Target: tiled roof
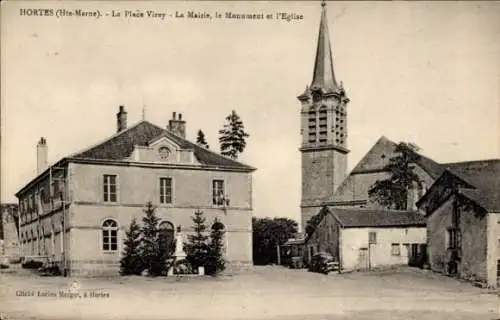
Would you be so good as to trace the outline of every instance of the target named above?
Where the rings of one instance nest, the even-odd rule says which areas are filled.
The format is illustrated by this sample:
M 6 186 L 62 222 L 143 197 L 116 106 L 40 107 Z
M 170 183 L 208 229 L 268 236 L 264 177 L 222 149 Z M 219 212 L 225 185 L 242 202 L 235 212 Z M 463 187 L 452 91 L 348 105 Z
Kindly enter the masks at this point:
M 450 164 L 447 163 L 448 171 L 473 186 L 476 189 L 467 189 L 463 188 L 458 191 L 465 196 L 491 212 L 500 212 L 500 159 L 490 159 L 492 160 L 473 161 Z
M 352 171 L 352 174 L 368 172 L 380 170 L 385 170 L 385 167 L 389 164 L 389 160 L 396 155 L 395 150 L 398 144 L 383 136 L 378 139 L 376 143 L 364 157 L 355 167 Z M 416 163 L 434 179 L 440 176 L 445 169 L 440 164 L 429 158 L 419 153 L 414 152 L 419 156 Z
M 106 140 L 84 151 L 71 156 L 71 158 L 99 159 L 104 160 L 123 160 L 131 155 L 135 146 L 147 146 L 149 142 L 160 136 L 165 136 L 184 149 L 192 149 L 197 160 L 204 165 L 235 168 L 235 169 L 254 170 L 254 168 L 218 154 L 197 145 L 181 137 L 175 135 L 166 130 L 147 121 L 142 121 L 137 124 L 123 131 L 118 133 Z
M 395 210 L 373 209 L 361 208 L 351 209 L 332 207 L 328 207 L 329 212 L 333 214 L 339 221 L 343 227 L 409 227 L 411 226 L 426 227 L 426 220 L 424 216 L 414 211 L 399 211 Z

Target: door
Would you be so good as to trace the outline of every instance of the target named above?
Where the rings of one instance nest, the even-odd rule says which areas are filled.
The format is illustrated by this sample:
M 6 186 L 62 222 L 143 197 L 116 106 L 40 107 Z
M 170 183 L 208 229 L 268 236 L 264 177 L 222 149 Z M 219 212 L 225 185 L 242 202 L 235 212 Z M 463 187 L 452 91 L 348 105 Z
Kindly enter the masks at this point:
M 360 269 L 364 270 L 369 269 L 369 252 L 368 248 L 360 248 L 359 251 L 358 263 L 359 269 Z

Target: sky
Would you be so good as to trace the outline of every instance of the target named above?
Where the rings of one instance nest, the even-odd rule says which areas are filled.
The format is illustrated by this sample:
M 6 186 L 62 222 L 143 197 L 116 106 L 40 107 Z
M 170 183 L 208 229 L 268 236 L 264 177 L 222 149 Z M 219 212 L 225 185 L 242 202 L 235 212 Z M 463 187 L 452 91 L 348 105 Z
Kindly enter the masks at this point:
M 146 106 L 146 120 L 164 127 L 174 111 L 182 114 L 187 123 L 187 137 L 194 141 L 198 129 L 204 130 L 211 149 L 218 150 L 218 130 L 223 127 L 225 117 L 234 109 L 240 115 L 249 134 L 248 144 L 240 160 L 257 168 L 253 176 L 253 202 L 255 216 L 282 216 L 300 220 L 300 104 L 297 97 L 311 81 L 321 8 L 317 1 L 297 2 L 156 2 L 79 2 L 12 1 L 2 3 L 1 20 L 1 202 L 16 202 L 15 193 L 36 175 L 36 144 L 41 136 L 46 137 L 49 150 L 49 162 L 54 163 L 63 157 L 98 142 L 115 133 L 118 105 L 126 105 L 129 126 L 142 119 L 142 107 Z M 348 108 L 349 153 L 348 164 L 350 171 L 382 134 L 393 141 L 409 141 L 419 145 L 422 153 L 439 162 L 500 158 L 500 2 L 419 2 L 328 2 L 327 11 L 336 78 L 342 82 L 351 101 Z M 110 17 L 92 18 L 88 17 L 20 16 L 21 8 L 63 9 L 61 8 L 120 12 L 153 10 L 170 13 L 192 11 L 200 12 L 273 13 L 283 12 L 303 16 L 302 20 L 165 19 Z

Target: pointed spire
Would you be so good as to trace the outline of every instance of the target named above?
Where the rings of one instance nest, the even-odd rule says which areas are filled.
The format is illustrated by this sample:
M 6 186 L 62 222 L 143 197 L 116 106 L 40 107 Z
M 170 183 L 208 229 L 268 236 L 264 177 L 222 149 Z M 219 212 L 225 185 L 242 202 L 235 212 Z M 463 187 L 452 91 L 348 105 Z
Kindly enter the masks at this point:
M 322 8 L 322 12 L 319 30 L 316 55 L 314 69 L 313 79 L 311 84 L 311 88 L 322 88 L 328 91 L 336 91 L 338 88 L 334 74 L 332 54 L 329 37 L 325 1 L 323 0 L 321 4 Z

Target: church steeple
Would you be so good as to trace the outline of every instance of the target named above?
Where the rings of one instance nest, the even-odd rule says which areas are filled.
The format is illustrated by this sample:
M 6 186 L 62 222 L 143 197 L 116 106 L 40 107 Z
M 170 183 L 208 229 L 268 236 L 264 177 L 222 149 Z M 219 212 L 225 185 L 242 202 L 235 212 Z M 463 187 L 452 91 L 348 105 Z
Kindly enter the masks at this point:
M 311 86 L 307 86 L 304 92 L 297 97 L 301 104 L 301 145 L 300 149 L 301 155 L 302 181 L 301 218 L 302 227 L 314 215 L 319 211 L 324 203 L 332 200 L 335 192 L 347 175 L 348 134 L 347 125 L 347 108 L 349 101 L 341 82 L 337 84 L 334 73 L 332 54 L 328 31 L 326 9 L 326 5 L 323 0 L 314 68 L 313 78 Z
M 326 4 L 323 0 L 321 4 L 322 8 L 322 13 L 320 22 L 315 61 L 313 79 L 311 85 L 312 90 L 321 88 L 326 92 L 333 92 L 338 90 L 338 86 L 335 78 L 330 40 L 329 39 L 328 27 L 326 11 Z

